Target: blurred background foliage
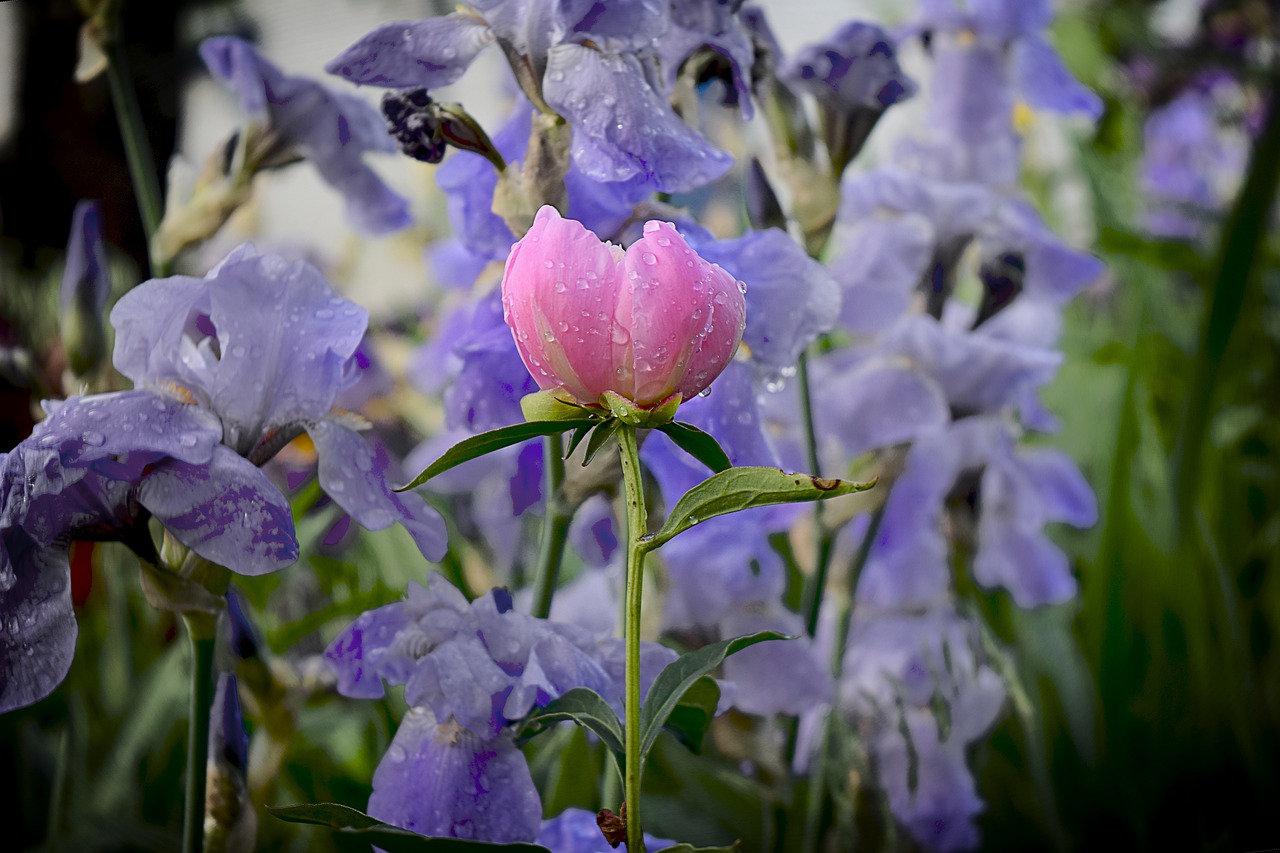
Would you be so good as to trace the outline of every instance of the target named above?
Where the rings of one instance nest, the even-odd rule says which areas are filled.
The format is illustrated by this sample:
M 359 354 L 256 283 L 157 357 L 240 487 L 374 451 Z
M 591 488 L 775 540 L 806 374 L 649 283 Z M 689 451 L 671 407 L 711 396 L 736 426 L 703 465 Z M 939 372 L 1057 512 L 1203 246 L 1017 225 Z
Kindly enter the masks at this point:
M 991 644 L 1014 686 L 1011 712 L 975 756 L 985 849 L 1251 850 L 1280 845 L 1274 813 L 1280 798 L 1280 411 L 1280 260 L 1272 204 L 1280 149 L 1274 127 L 1261 128 L 1236 202 L 1201 244 L 1156 240 L 1144 235 L 1137 175 L 1145 117 L 1164 95 L 1159 84 L 1137 93 L 1122 69 L 1138 56 L 1153 60 L 1169 86 L 1189 68 L 1221 58 L 1168 50 L 1148 26 L 1156 1 L 1061 3 L 1053 37 L 1075 73 L 1107 102 L 1103 122 L 1078 144 L 1098 253 L 1110 266 L 1107 282 L 1067 308 L 1064 366 L 1045 398 L 1064 426 L 1054 441 L 1078 461 L 1100 496 L 1101 518 L 1092 531 L 1057 531 L 1080 577 L 1082 596 L 1067 606 L 1023 612 L 999 594 L 961 586 L 995 632 Z M 180 823 L 188 648 L 173 618 L 146 605 L 132 556 L 117 545 L 77 545 L 72 557 L 81 638 L 67 684 L 34 707 L 0 716 L 0 772 L 12 781 L 0 807 L 5 849 L 166 850 L 176 847 Z M 348 703 L 320 689 L 318 656 L 334 633 L 362 610 L 393 600 L 427 569 L 401 530 L 356 533 L 340 553 L 319 544 L 337 511 L 320 505 L 299 518 L 305 570 L 238 582 L 260 631 L 262 708 L 249 710 L 255 754 L 279 771 L 251 779 L 256 805 L 332 801 L 364 807 L 374 769 L 403 710 L 398 698 Z M 79 197 L 102 197 L 120 282 L 133 282 L 145 265 L 142 237 L 103 80 L 79 88 L 71 80 L 79 18 L 73 2 L 17 2 L 27 48 L 18 74 L 20 127 L 0 157 L 0 343 L 41 343 L 51 387 L 60 370 L 53 341 L 54 294 L 71 208 Z M 747 777 L 732 758 L 734 742 L 759 736 L 748 718 L 729 715 L 712 732 L 716 744 L 696 759 L 673 743 L 663 743 L 647 775 L 652 832 L 710 844 L 741 836 L 746 850 L 795 849 L 766 770 Z M 173 39 L 181 3 L 126 3 L 130 55 L 158 160 L 173 149 L 178 83 L 187 72 L 175 58 L 195 53 Z M 576 729 L 541 738 L 527 747 L 548 815 L 569 806 L 598 807 L 603 755 Z M 329 834 L 260 815 L 258 848 L 270 851 L 326 849 Z M 875 850 L 907 847 L 875 802 L 858 800 L 833 817 L 859 826 Z M 30 430 L 28 392 L 0 379 L 0 446 L 9 447 Z M 1277 3 L 1237 3 L 1256 21 L 1272 27 Z M 453 568 L 477 561 L 475 554 L 453 552 Z M 1266 77 L 1253 81 L 1266 99 L 1274 89 Z M 1054 218 L 1044 187 L 1038 205 Z

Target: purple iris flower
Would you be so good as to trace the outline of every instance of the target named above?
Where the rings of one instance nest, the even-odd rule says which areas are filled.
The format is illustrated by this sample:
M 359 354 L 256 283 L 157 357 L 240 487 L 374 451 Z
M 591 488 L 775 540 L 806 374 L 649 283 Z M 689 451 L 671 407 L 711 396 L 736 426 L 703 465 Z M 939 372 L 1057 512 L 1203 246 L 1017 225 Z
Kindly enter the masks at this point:
M 0 458 L 0 675 L 0 712 L 23 706 L 43 698 L 62 681 L 73 657 L 77 633 L 70 593 L 69 544 L 75 539 L 123 541 L 150 563 L 158 559 L 146 524 L 150 513 L 166 524 L 196 528 L 190 506 L 202 497 L 212 502 L 207 517 L 220 523 L 202 525 L 199 551 L 234 556 L 241 566 L 269 570 L 296 560 L 297 547 L 284 532 L 291 523 L 287 502 L 259 471 L 239 481 L 226 480 L 216 496 L 201 486 L 212 470 L 225 471 L 226 455 L 218 443 L 221 430 L 213 414 L 166 396 L 137 390 L 70 399 L 50 406 L 49 418 L 37 425 L 31 437 Z
M 365 152 L 398 152 L 378 111 L 357 97 L 333 91 L 310 79 L 287 76 L 260 56 L 251 45 L 235 37 L 206 38 L 199 50 L 211 73 L 234 89 L 243 110 L 273 142 L 260 165 L 264 167 L 286 163 L 299 153 L 311 161 L 325 181 L 345 195 L 347 217 L 354 227 L 366 233 L 380 234 L 402 229 L 412 222 L 407 200 L 389 188 L 363 160 Z
M 61 337 L 73 373 L 83 376 L 100 364 L 106 354 L 106 340 L 104 326 L 104 309 L 111 287 L 102 230 L 102 208 L 98 201 L 80 201 L 75 208 L 60 291 L 61 323 Z
M 504 220 L 493 211 L 493 196 L 497 183 L 497 175 L 491 163 L 479 154 L 458 151 L 438 170 L 438 181 L 448 200 L 450 219 L 459 238 L 472 256 L 482 259 L 504 261 L 516 239 Z M 641 179 L 604 182 L 588 176 L 572 162 L 565 178 L 567 197 L 566 217 L 583 222 L 586 227 L 605 238 L 613 236 L 633 214 L 636 203 L 649 195 L 652 189 Z M 526 99 L 519 98 L 510 118 L 491 140 L 507 163 L 517 163 L 524 158 L 528 147 L 533 109 Z
M 888 108 L 914 95 L 917 87 L 898 65 L 894 43 L 888 34 L 878 26 L 860 22 L 850 22 L 841 27 L 826 40 L 802 49 L 783 72 L 783 77 L 796 89 L 810 93 L 818 102 L 826 144 L 835 171 L 838 176 L 860 150 L 879 119 Z
M 423 834 L 493 841 L 530 841 L 538 835 L 542 807 L 522 754 L 513 743 L 511 725 L 572 687 L 589 687 L 620 709 L 623 690 L 623 641 L 599 637 L 574 626 L 541 620 L 513 610 L 511 596 L 500 588 L 468 604 L 458 591 L 437 577 L 427 588 L 411 583 L 404 601 L 364 613 L 333 642 L 326 655 L 338 677 L 338 691 L 353 698 L 375 698 L 383 695 L 383 682 L 405 685 L 405 699 L 412 707 L 375 772 L 369 814 Z M 649 683 L 676 654 L 652 645 L 643 654 L 644 681 Z
M 329 496 L 362 526 L 376 531 L 399 521 L 407 528 L 427 559 L 439 559 L 445 551 L 444 521 L 416 495 L 391 493 L 383 474 L 391 463 L 386 453 L 370 445 L 357 431 L 366 426 L 358 416 L 333 409 L 337 397 L 359 373 L 352 359 L 367 326 L 367 312 L 335 294 L 317 270 L 304 262 L 288 262 L 275 255 L 258 255 L 247 244 L 236 249 L 203 279 L 182 276 L 145 282 L 118 301 L 110 316 L 117 332 L 114 360 L 117 368 L 138 386 L 173 391 L 212 411 L 221 422 L 223 448 L 239 456 L 227 455 L 226 469 L 254 470 L 291 440 L 306 431 L 317 449 L 319 482 Z M 262 305 L 265 310 L 245 312 L 245 305 Z M 179 540 L 200 550 L 175 530 Z
M 929 119 L 936 133 L 930 141 L 914 140 L 916 165 L 937 177 L 1000 184 L 1012 183 L 1017 177 L 1019 142 L 1012 124 L 1012 110 L 1018 102 L 1034 109 L 1058 113 L 1079 113 L 1096 120 L 1103 110 L 1100 99 L 1073 78 L 1043 34 L 1053 17 L 1049 0 L 926 0 L 909 31 L 927 33 L 934 64 L 932 108 Z
M 882 521 L 857 590 L 857 599 L 871 606 L 898 608 L 929 606 L 947 598 L 950 578 L 945 518 L 948 496 L 964 476 L 976 506 L 976 551 L 973 564 L 974 579 L 987 588 L 1007 588 L 1017 606 L 1029 607 L 1062 602 L 1074 596 L 1077 586 L 1066 557 L 1044 533 L 1045 524 L 1060 522 L 1083 528 L 1095 523 L 1097 510 L 1094 495 L 1078 469 L 1065 454 L 1050 448 L 1018 448 L 1009 427 L 996 417 L 970 417 L 917 439 L 907 456 L 905 468 L 890 493 Z
M 561 114 L 573 126 L 572 158 L 583 175 L 598 182 L 641 181 L 654 191 L 687 191 L 722 176 L 731 165 L 731 158 L 689 127 L 673 112 L 659 79 L 654 42 L 669 29 L 671 17 L 667 5 L 649 0 L 626 0 L 614 3 L 559 3 L 548 0 L 474 0 L 467 9 L 442 17 L 383 25 L 355 43 L 329 64 L 326 69 L 355 83 L 388 87 L 437 87 L 457 80 L 484 47 L 496 41 L 507 55 L 529 97 Z
M 1064 244 L 1026 202 L 975 182 L 950 182 L 915 175 L 899 167 L 889 167 L 846 180 L 835 243 L 838 252 L 830 267 L 843 291 L 842 327 L 860 334 L 878 334 L 914 309 L 925 308 L 956 328 L 980 326 L 985 334 L 1030 346 L 1057 340 L 1061 306 L 1102 275 L 1105 266 L 1097 257 Z M 971 309 L 948 297 L 965 248 L 976 242 L 984 291 L 981 304 Z M 1008 266 L 1002 273 L 992 266 Z
M 916 840 L 930 849 L 948 851 L 972 849 L 979 841 L 973 820 L 983 807 L 966 761 L 966 749 L 989 729 L 1000 713 L 1006 695 L 1002 680 L 983 659 L 972 627 L 946 606 L 917 613 L 855 613 L 841 683 L 842 709 L 861 730 L 891 811 Z
M 744 119 L 750 120 L 754 113 L 752 101 L 752 75 L 755 53 L 751 32 L 739 16 L 742 0 L 669 0 L 670 25 L 655 45 L 665 76 L 668 90 L 672 89 L 685 62 L 701 53 L 713 60 L 699 77 L 714 76 L 726 81 L 726 103 L 740 107 Z
M 1140 184 L 1148 199 L 1146 222 L 1149 231 L 1159 237 L 1193 239 L 1202 235 L 1210 224 L 1211 218 L 1228 196 L 1226 191 L 1243 173 L 1243 146 L 1232 143 L 1219 125 L 1217 104 L 1211 90 L 1194 86 L 1149 115 L 1145 126 L 1142 170 Z

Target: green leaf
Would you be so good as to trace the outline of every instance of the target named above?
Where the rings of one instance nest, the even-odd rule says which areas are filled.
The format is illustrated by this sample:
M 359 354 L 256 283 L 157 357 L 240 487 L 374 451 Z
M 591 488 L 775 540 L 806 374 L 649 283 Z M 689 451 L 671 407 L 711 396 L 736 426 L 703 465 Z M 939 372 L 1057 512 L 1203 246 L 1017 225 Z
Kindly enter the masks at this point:
M 683 655 L 663 669 L 650 688 L 642 704 L 640 726 L 641 732 L 640 755 L 642 760 L 651 748 L 662 728 L 677 706 L 695 683 L 718 667 L 726 657 L 757 643 L 770 640 L 787 639 L 786 635 L 771 631 L 764 631 L 715 643 Z
M 345 837 L 359 839 L 391 853 L 482 853 L 486 851 L 508 851 L 512 853 L 551 853 L 545 848 L 535 844 L 521 843 L 498 844 L 450 838 L 428 837 L 384 823 L 357 810 L 337 803 L 317 803 L 274 808 L 268 807 L 268 811 L 277 818 L 286 822 L 324 826 Z
M 666 729 L 671 732 L 695 754 L 701 754 L 703 740 L 716 711 L 719 702 L 721 691 L 715 680 L 707 675 L 695 681 L 682 697 L 672 712 L 665 725 Z
M 707 519 L 754 507 L 788 503 L 823 500 L 867 490 L 876 484 L 820 478 L 805 474 L 787 473 L 778 468 L 742 466 L 730 468 L 714 475 L 691 489 L 677 502 L 659 531 L 640 540 L 645 551 L 657 548 L 678 534 Z
M 602 696 L 589 688 L 579 687 L 570 690 L 525 718 L 518 735 L 518 741 L 524 742 L 547 728 L 550 724 L 570 720 L 588 729 L 598 736 L 606 747 L 617 755 L 621 768 L 624 751 L 624 735 L 622 725 L 615 711 Z
M 665 434 L 682 449 L 713 471 L 718 473 L 731 467 L 731 461 L 714 437 L 690 424 L 675 421 L 662 425 L 656 428 Z
M 619 420 L 611 418 L 594 429 L 587 444 L 582 463 L 584 466 L 590 463 L 599 451 L 605 447 L 609 440 L 613 438 L 621 424 Z
M 416 488 L 437 475 L 465 462 L 532 438 L 558 434 L 584 426 L 590 426 L 599 422 L 593 418 L 582 418 L 573 420 L 557 420 L 537 421 L 509 426 L 472 436 L 455 445 L 423 471 L 408 484 L 394 490 L 400 492 Z

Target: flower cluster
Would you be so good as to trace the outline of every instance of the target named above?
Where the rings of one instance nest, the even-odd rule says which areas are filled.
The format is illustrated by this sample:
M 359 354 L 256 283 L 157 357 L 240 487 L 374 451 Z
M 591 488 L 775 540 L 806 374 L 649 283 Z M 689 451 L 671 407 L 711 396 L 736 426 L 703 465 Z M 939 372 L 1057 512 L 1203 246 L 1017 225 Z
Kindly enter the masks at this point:
M 333 642 L 326 654 L 337 674 L 339 692 L 358 699 L 382 697 L 385 683 L 404 686 L 404 698 L 411 707 L 375 773 L 368 811 L 372 816 L 423 834 L 501 842 L 533 840 L 539 832 L 542 809 L 526 761 L 514 741 L 514 727 L 535 708 L 578 686 L 592 689 L 622 709 L 622 640 L 599 637 L 572 625 L 540 620 L 515 610 L 510 594 L 500 587 L 470 603 L 454 588 L 438 578 L 425 588 L 412 582 L 403 601 L 364 613 Z M 650 646 L 643 655 L 646 684 L 676 655 L 663 647 Z

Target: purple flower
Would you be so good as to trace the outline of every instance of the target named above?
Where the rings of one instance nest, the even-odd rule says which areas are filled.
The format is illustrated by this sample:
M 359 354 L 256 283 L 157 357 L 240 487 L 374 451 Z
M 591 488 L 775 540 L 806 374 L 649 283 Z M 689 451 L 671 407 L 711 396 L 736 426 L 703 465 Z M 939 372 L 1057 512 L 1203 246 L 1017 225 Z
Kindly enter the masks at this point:
M 872 606 L 899 608 L 927 606 L 946 599 L 950 576 L 944 527 L 947 496 L 963 474 L 974 475 L 977 537 L 973 574 L 982 586 L 1007 588 L 1018 607 L 1031 607 L 1065 601 L 1074 595 L 1077 587 L 1065 556 L 1044 533 L 1046 523 L 1063 522 L 1082 528 L 1096 521 L 1096 502 L 1088 485 L 1070 459 L 1054 449 L 1017 449 L 1007 426 L 994 417 L 970 417 L 918 439 L 908 454 L 905 468 L 890 492 L 883 520 L 857 590 L 858 600 Z
M 731 166 L 732 159 L 686 125 L 673 111 L 664 92 L 659 87 L 654 41 L 669 28 L 670 19 L 666 5 L 657 7 L 649 0 L 626 0 L 614 3 L 553 3 L 546 0 L 475 0 L 470 9 L 440 18 L 385 24 L 355 43 L 329 64 L 326 69 L 356 83 L 392 87 L 438 87 L 459 78 L 482 48 L 494 40 L 501 44 L 529 97 L 561 114 L 573 126 L 572 158 L 585 177 L 602 182 L 638 181 L 659 192 L 687 191 L 719 177 Z
M 1226 189 L 1238 179 L 1243 170 L 1243 149 L 1237 144 L 1233 145 L 1219 126 L 1214 93 L 1198 88 L 1189 88 L 1172 101 L 1150 114 L 1145 125 L 1142 169 L 1140 186 L 1148 198 L 1147 227 L 1150 232 L 1161 237 L 1191 239 L 1201 236 L 1226 197 Z
M 376 772 L 369 814 L 424 834 L 498 841 L 532 840 L 538 831 L 541 806 L 523 757 L 514 744 L 509 726 L 571 688 L 588 686 L 620 709 L 623 690 L 623 648 L 620 639 L 599 639 L 580 628 L 535 618 L 512 610 L 511 595 L 498 589 L 468 604 L 458 591 L 438 578 L 425 588 L 411 583 L 404 601 L 364 613 L 336 639 L 325 654 L 337 675 L 339 692 L 359 699 L 382 696 L 384 681 L 405 686 L 405 699 L 412 707 Z M 651 645 L 644 653 L 644 681 L 651 683 L 660 668 L 676 657 L 671 651 Z
M 880 787 L 885 791 L 892 813 L 920 843 L 938 851 L 964 850 L 977 846 L 978 836 L 972 819 L 983 809 L 965 759 L 968 746 L 984 734 L 998 716 L 1005 697 L 1004 683 L 980 656 L 974 629 L 946 607 L 915 614 L 866 612 L 860 608 L 853 621 L 841 683 L 842 709 L 863 731 Z
M 367 807 L 369 815 L 420 834 L 497 842 L 533 841 L 541 820 L 541 803 L 525 759 L 509 734 L 476 735 L 452 721 L 439 722 L 428 708 L 410 708 L 373 775 L 373 790 Z
M 346 199 L 347 217 L 355 228 L 374 235 L 402 229 L 411 222 L 407 200 L 389 188 L 363 160 L 365 152 L 394 152 L 398 150 L 377 110 L 358 98 L 333 91 L 310 79 L 288 76 L 258 55 L 250 44 L 231 36 L 205 39 L 199 52 L 212 73 L 234 89 L 243 110 L 273 142 L 261 165 L 265 167 L 288 160 L 295 151 L 312 162 L 326 182 L 338 189 Z
M 929 140 L 916 140 L 913 146 L 917 166 L 940 178 L 1004 184 L 1016 181 L 1020 144 L 1012 123 L 1013 107 L 1020 103 L 1040 111 L 1082 114 L 1096 120 L 1102 112 L 1102 100 L 1074 79 L 1043 34 L 1053 17 L 1049 0 L 927 0 L 910 30 L 930 35 L 929 49 L 934 59 L 934 83 L 930 119 L 934 131 Z
M 915 93 L 916 86 L 899 67 L 893 42 L 887 33 L 877 25 L 850 21 L 826 40 L 802 49 L 783 73 L 784 78 L 796 88 L 814 96 L 818 102 L 828 151 L 838 176 L 861 148 L 884 111 Z
M 212 411 L 222 424 L 222 443 L 241 458 L 223 452 L 218 472 L 232 478 L 245 477 L 303 431 L 310 435 L 319 456 L 319 482 L 329 496 L 360 524 L 375 531 L 400 520 L 428 559 L 438 559 L 446 549 L 443 520 L 416 495 L 391 493 L 384 477 L 390 459 L 356 432 L 364 426 L 358 417 L 332 409 L 338 394 L 350 384 L 355 374 L 352 360 L 367 325 L 367 312 L 335 294 L 317 270 L 302 262 L 288 262 L 274 255 L 258 255 L 247 244 L 236 249 L 203 279 L 180 276 L 143 283 L 117 302 L 110 319 L 117 330 L 114 364 L 138 386 L 173 391 Z M 191 511 L 207 521 L 211 505 L 196 502 Z M 192 548 L 191 531 L 181 527 L 172 532 Z M 173 489 L 191 489 L 193 484 L 174 480 Z M 245 305 L 265 305 L 261 312 L 245 312 Z M 209 481 L 210 499 L 216 497 L 217 479 Z
M 740 107 L 744 119 L 751 119 L 754 112 L 752 102 L 752 70 L 756 57 L 751 35 L 739 16 L 740 1 L 728 0 L 669 0 L 670 25 L 656 42 L 656 50 L 665 74 L 667 90 L 672 90 L 685 62 L 701 53 L 713 60 L 698 82 L 709 72 L 723 79 L 727 85 L 726 102 Z
M 68 547 L 75 539 L 123 541 L 151 563 L 158 559 L 146 523 L 150 515 L 184 529 L 201 553 L 222 555 L 243 569 L 265 571 L 287 565 L 297 558 L 297 545 L 285 531 L 292 528 L 287 504 L 276 488 L 255 468 L 241 479 L 224 478 L 219 495 L 200 491 L 200 476 L 221 468 L 231 453 L 217 443 L 221 430 L 211 413 L 152 392 L 137 390 L 70 399 L 55 406 L 31 437 L 0 458 L 0 638 L 0 712 L 40 700 L 62 681 L 74 653 L 76 626 L 71 606 Z M 237 524 L 200 524 L 189 508 L 202 495 L 216 501 L 209 516 L 234 512 Z M 171 488 L 172 482 L 187 481 L 195 488 L 186 493 Z
M 505 260 L 516 238 L 502 218 L 493 212 L 493 197 L 497 182 L 497 173 L 483 156 L 467 152 L 457 152 L 438 171 L 438 182 L 448 198 L 450 219 L 458 236 L 472 255 L 487 260 Z M 567 218 L 579 220 L 590 230 L 605 238 L 616 233 L 632 215 L 636 204 L 650 193 L 651 188 L 639 179 L 603 183 L 586 175 L 572 162 L 565 178 L 568 201 Z M 526 99 L 520 98 L 510 118 L 492 139 L 507 163 L 518 163 L 526 156 L 531 126 L 532 107 Z
M 80 201 L 75 208 L 60 292 L 61 336 L 73 373 L 85 375 L 100 363 L 106 352 L 103 311 L 111 288 L 110 277 L 103 240 L 101 204 L 96 201 Z

